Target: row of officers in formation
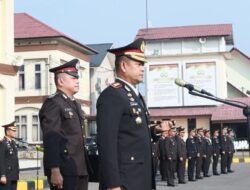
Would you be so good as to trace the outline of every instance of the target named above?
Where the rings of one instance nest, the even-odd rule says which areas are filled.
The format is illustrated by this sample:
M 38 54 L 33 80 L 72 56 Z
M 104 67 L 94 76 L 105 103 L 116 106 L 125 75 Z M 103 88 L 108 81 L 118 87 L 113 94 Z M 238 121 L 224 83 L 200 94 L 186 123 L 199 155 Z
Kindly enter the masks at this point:
M 232 129 L 224 127 L 219 136 L 219 130 L 214 130 L 211 136 L 210 130 L 201 128 L 191 129 L 186 140 L 184 139 L 185 133 L 185 129 L 182 127 L 177 127 L 173 126 L 163 132 L 162 133 L 158 140 L 152 143 L 152 151 L 154 167 L 154 175 L 156 175 L 158 167 L 159 167 L 162 182 L 163 181 L 167 181 L 167 186 L 175 186 L 175 179 L 177 174 L 178 183 L 185 184 L 187 180 L 193 182 L 197 180 L 203 179 L 203 177 L 211 177 L 210 173 L 217 176 L 223 174 L 232 173 L 233 171 L 231 167 L 234 151 L 235 152 L 233 141 L 234 133 Z M 188 179 L 185 179 L 186 167 L 187 165 L 187 173 Z M 218 163 L 220 159 L 220 173 L 218 169 Z M 210 168 L 212 164 L 212 172 L 209 172 Z M 159 124 L 164 126 L 164 121 Z

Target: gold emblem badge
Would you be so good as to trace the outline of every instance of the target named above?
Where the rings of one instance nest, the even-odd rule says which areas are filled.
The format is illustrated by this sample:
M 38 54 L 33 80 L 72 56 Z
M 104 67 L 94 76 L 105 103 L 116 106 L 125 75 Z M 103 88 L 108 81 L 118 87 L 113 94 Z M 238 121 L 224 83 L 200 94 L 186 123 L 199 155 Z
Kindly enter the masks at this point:
M 144 40 L 141 44 L 140 48 L 141 52 L 144 52 L 145 50 L 145 43 Z

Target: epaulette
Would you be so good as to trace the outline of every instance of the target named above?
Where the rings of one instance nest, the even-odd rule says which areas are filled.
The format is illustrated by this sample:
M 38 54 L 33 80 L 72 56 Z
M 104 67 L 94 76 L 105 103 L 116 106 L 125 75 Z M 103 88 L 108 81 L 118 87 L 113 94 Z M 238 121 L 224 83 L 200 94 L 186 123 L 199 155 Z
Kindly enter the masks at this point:
M 122 86 L 122 84 L 118 82 L 116 82 L 110 85 L 114 88 L 121 88 Z
M 52 98 L 56 96 L 58 94 L 56 93 L 52 94 L 47 98 Z

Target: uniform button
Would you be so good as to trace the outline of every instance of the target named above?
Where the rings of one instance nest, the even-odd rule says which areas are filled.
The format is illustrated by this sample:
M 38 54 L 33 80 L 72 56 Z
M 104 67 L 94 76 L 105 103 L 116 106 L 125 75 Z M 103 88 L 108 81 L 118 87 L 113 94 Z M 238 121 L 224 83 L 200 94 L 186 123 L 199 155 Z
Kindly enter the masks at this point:
M 132 162 L 135 158 L 132 156 L 131 158 L 130 156 L 130 159 Z

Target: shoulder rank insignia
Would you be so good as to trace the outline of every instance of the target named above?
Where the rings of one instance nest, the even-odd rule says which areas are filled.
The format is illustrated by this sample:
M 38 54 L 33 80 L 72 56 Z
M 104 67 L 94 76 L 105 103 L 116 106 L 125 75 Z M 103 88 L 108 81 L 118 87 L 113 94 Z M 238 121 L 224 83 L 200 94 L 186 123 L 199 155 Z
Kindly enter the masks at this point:
M 121 83 L 117 82 L 114 83 L 110 85 L 114 88 L 118 88 L 122 87 Z
M 52 98 L 56 96 L 58 94 L 56 93 L 52 94 L 47 98 Z

